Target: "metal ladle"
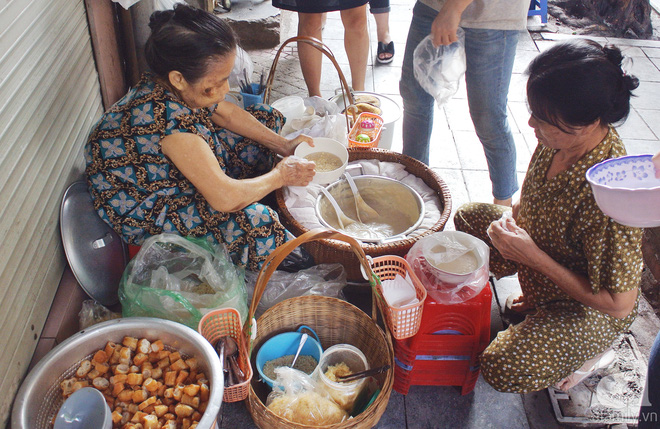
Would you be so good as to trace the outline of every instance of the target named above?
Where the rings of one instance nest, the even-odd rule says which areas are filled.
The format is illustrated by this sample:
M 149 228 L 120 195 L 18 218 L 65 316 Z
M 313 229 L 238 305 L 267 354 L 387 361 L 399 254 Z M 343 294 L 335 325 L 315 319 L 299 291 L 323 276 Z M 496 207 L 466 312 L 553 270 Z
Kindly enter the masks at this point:
M 303 333 L 301 337 L 299 345 L 297 351 L 291 364 L 290 367 L 293 368 L 301 351 L 309 336 L 307 333 Z
M 331 204 L 335 211 L 340 227 L 344 229 L 349 225 L 356 222 L 356 221 L 352 219 L 345 215 L 334 198 L 325 188 L 321 187 L 320 189 Z
M 344 176 L 348 183 L 353 193 L 356 210 L 357 217 L 360 222 L 368 222 L 376 220 L 380 217 L 379 213 L 365 202 L 361 196 L 357 187 L 351 175 L 345 172 Z M 362 215 L 360 214 L 362 211 Z

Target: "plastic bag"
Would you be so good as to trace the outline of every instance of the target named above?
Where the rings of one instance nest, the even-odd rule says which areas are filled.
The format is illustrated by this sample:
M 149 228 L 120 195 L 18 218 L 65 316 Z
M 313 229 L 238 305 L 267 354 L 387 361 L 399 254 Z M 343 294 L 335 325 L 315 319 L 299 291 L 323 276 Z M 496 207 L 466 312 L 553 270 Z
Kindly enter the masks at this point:
M 422 238 L 414 244 L 405 258 L 426 289 L 429 296 L 434 300 L 443 304 L 455 304 L 464 302 L 478 295 L 488 282 L 489 266 L 489 248 L 483 241 L 466 233 L 458 231 L 441 231 Z
M 286 299 L 306 295 L 319 295 L 343 299 L 342 289 L 346 284 L 346 272 L 342 264 L 321 264 L 293 273 L 276 270 L 270 278 L 266 288 L 255 313 L 257 318 L 270 307 Z M 258 273 L 249 271 L 245 273 L 249 302 L 253 293 Z
M 464 31 L 459 27 L 457 31 L 458 41 L 446 46 L 434 47 L 431 35 L 425 37 L 414 50 L 413 59 L 414 74 L 421 87 L 435 98 L 439 108 L 457 92 L 460 80 L 466 70 L 465 39 Z
M 86 300 L 82 302 L 82 307 L 78 315 L 79 317 L 79 329 L 82 330 L 87 328 L 95 324 L 114 319 L 120 318 L 121 314 L 113 312 L 101 304 L 93 300 Z
M 204 239 L 184 237 L 173 234 L 161 234 L 147 239 L 136 256 L 130 261 L 124 272 L 120 282 L 119 293 L 123 317 L 135 316 L 156 317 L 175 321 L 186 325 L 196 330 L 202 315 L 213 309 L 222 308 L 235 308 L 239 313 L 244 324 L 247 317 L 247 294 L 243 272 L 235 267 L 225 247 L 210 243 Z
M 236 59 L 228 81 L 231 88 L 240 88 L 242 82 L 246 80 L 245 76 L 251 77 L 253 73 L 254 69 L 253 61 L 247 52 L 238 45 L 236 48 Z
M 305 98 L 304 103 L 307 109 L 302 116 L 286 122 L 280 134 L 289 139 L 295 138 L 302 133 L 311 137 L 325 137 L 334 139 L 346 145 L 348 145 L 346 123 L 346 119 L 344 115 L 340 114 L 337 104 L 317 96 Z
M 268 396 L 266 403 L 268 408 L 277 415 L 292 422 L 312 426 L 322 426 L 340 423 L 348 417 L 347 413 L 336 403 L 329 396 L 324 390 L 318 389 L 315 381 L 308 375 L 301 371 L 287 367 L 279 367 L 275 369 L 276 379 L 273 390 Z

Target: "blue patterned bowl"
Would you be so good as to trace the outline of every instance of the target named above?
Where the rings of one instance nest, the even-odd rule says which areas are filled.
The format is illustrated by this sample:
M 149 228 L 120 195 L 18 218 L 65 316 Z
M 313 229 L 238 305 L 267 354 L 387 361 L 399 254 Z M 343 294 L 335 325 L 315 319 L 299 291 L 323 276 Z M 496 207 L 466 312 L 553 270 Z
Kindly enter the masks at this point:
M 631 155 L 618 158 L 609 159 L 593 166 L 587 171 L 586 177 L 592 188 L 595 199 L 602 211 L 620 224 L 636 227 L 660 227 L 660 179 L 655 177 L 655 169 L 651 159 L 653 155 Z

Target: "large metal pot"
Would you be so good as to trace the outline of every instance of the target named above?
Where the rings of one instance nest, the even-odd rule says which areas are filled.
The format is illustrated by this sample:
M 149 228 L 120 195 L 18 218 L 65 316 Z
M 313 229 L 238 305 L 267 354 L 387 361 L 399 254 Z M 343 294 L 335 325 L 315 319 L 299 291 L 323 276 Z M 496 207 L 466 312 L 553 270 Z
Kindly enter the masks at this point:
M 360 193 L 365 202 L 378 211 L 380 215 L 385 217 L 397 214 L 402 222 L 398 222 L 393 234 L 385 237 L 375 238 L 356 236 L 347 231 L 341 231 L 364 242 L 382 244 L 404 239 L 412 232 L 416 230 L 424 219 L 425 211 L 423 199 L 416 190 L 405 184 L 391 178 L 375 175 L 361 175 L 353 178 Z M 333 196 L 344 213 L 352 219 L 357 219 L 353 194 L 346 180 L 342 179 L 327 186 L 326 190 Z M 319 220 L 324 226 L 335 229 L 340 229 L 333 207 L 322 192 L 317 198 L 315 208 L 316 214 Z
M 160 319 L 135 317 L 112 320 L 95 325 L 72 336 L 47 354 L 27 376 L 17 394 L 13 405 L 11 427 L 15 429 L 44 429 L 51 428 L 51 420 L 56 414 L 63 402 L 60 383 L 74 374 L 82 360 L 89 359 L 98 350 L 103 348 L 109 340 L 120 344 L 124 336 L 146 338 L 152 341 L 159 339 L 165 344 L 174 348 L 185 356 L 195 357 L 210 382 L 210 396 L 207 408 L 198 426 L 199 429 L 210 429 L 215 427 L 215 420 L 221 406 L 224 387 L 223 372 L 217 355 L 210 343 L 201 335 L 187 326 L 174 322 Z

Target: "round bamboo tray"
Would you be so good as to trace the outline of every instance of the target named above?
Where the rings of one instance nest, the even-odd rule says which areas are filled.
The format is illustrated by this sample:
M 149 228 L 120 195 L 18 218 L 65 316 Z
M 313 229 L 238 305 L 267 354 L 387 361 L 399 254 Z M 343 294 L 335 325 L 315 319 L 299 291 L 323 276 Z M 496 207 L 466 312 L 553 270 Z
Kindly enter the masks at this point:
M 417 236 L 384 244 L 361 243 L 361 246 L 365 254 L 374 257 L 388 255 L 395 255 L 403 257 L 416 242 L 420 238 L 443 230 L 451 212 L 451 197 L 448 187 L 442 179 L 425 164 L 411 157 L 384 149 L 377 149 L 349 148 L 349 162 L 364 159 L 372 159 L 403 164 L 408 172 L 422 179 L 424 183 L 436 192 L 441 203 L 442 209 L 441 217 L 432 228 Z M 354 281 L 364 281 L 360 268 L 359 262 L 355 259 L 349 245 L 341 241 L 329 240 L 321 240 L 306 243 L 304 247 L 311 255 L 316 263 L 341 263 L 347 271 L 347 279 Z M 294 236 L 299 236 L 309 230 L 292 216 L 286 206 L 282 189 L 278 189 L 276 193 L 277 209 L 282 223 Z
M 371 368 L 389 365 L 391 369 L 375 376 L 381 391 L 370 406 L 354 417 L 337 424 L 323 426 L 324 428 L 339 429 L 357 428 L 368 429 L 375 426 L 386 409 L 392 389 L 394 378 L 394 354 L 391 335 L 377 324 L 378 305 L 376 296 L 372 296 L 372 317 L 350 303 L 335 298 L 313 295 L 287 299 L 268 309 L 256 323 L 256 329 L 253 322 L 248 324 L 245 334 L 247 338 L 251 337 L 252 330 L 256 330 L 256 337 L 251 348 L 251 364 L 256 365 L 254 352 L 268 339 L 280 333 L 293 331 L 301 325 L 307 325 L 314 329 L 318 336 L 324 349 L 336 344 L 350 344 L 361 350 L 365 355 Z M 295 248 L 302 243 L 324 239 L 333 239 L 345 243 L 352 251 L 358 262 L 372 280 L 372 291 L 374 291 L 376 279 L 366 256 L 355 239 L 332 230 L 314 229 L 278 247 L 266 260 L 258 276 L 250 307 L 248 319 L 250 322 L 271 276 L 281 261 Z M 246 404 L 256 425 L 263 429 L 311 429 L 320 427 L 295 423 L 281 418 L 265 406 L 266 399 L 270 389 L 254 377 L 251 382 L 248 400 Z

